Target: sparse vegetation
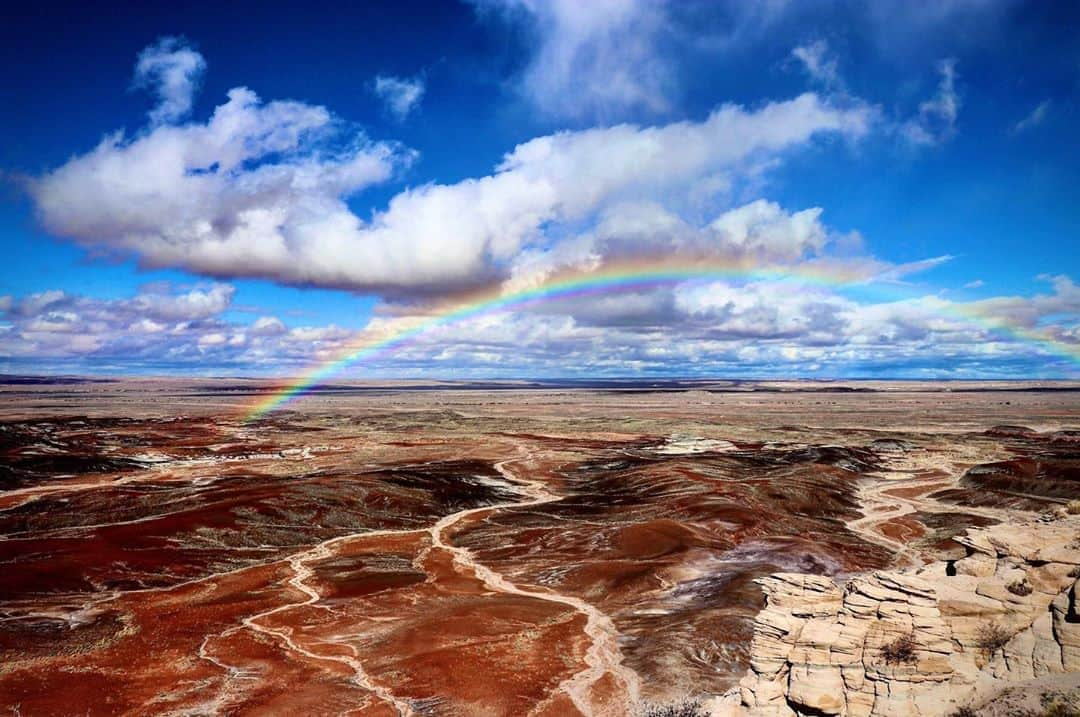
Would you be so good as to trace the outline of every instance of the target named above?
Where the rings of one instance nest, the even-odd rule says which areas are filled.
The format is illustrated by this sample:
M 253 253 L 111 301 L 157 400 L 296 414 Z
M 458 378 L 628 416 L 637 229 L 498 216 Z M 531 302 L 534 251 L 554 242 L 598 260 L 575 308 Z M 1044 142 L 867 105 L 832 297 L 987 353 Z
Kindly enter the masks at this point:
M 1033 588 L 1023 579 L 1022 579 L 1011 582 L 1005 588 L 1011 593 L 1018 596 L 1025 596 L 1029 595 L 1033 592 Z
M 1042 711 L 1036 717 L 1080 717 L 1080 711 L 1073 705 L 1069 703 L 1060 701 L 1056 701 L 1044 706 Z
M 916 653 L 917 644 L 915 638 L 914 633 L 909 632 L 898 637 L 890 643 L 885 644 L 880 650 L 887 664 L 897 665 L 902 664 L 910 664 L 915 662 L 917 658 Z
M 1066 512 L 1071 515 L 1075 515 L 1080 514 L 1080 500 L 1072 500 L 1067 503 L 1065 508 Z
M 1068 694 L 1056 691 L 1052 691 L 1042 695 L 1040 699 L 1042 710 L 1028 710 L 1018 713 L 1015 717 L 1080 717 L 1080 694 L 1074 691 Z
M 686 700 L 662 705 L 646 705 L 639 713 L 639 717 L 707 717 L 707 714 L 699 702 L 695 700 Z
M 1048 692 L 1042 695 L 1042 712 L 1038 717 L 1080 717 L 1080 709 L 1078 705 L 1080 697 L 1075 691 L 1068 695 L 1063 692 Z
M 1010 717 L 1080 717 L 1080 692 L 1074 691 L 1069 692 L 1051 691 L 1040 695 L 1040 709 L 1035 709 L 1013 707 L 1008 713 Z M 962 707 L 951 713 L 949 717 L 978 717 L 979 712 L 970 707 Z M 1014 692 L 1015 688 L 1010 688 L 1001 693 L 1000 697 L 1005 697 Z
M 976 644 L 988 657 L 998 650 L 1004 647 L 1013 635 L 1004 627 L 996 623 L 988 623 L 979 628 L 976 635 Z

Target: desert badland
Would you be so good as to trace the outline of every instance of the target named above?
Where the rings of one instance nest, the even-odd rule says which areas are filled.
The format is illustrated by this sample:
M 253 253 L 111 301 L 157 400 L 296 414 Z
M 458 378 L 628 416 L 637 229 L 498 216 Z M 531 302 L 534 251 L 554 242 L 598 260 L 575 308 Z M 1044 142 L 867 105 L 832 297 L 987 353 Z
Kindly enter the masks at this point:
M 673 705 L 707 714 L 942 714 L 1025 683 L 1076 687 L 1080 640 L 1073 596 L 1080 557 L 1080 521 L 1066 507 L 1080 496 L 1080 395 L 1071 383 L 841 383 L 665 381 L 585 384 L 344 384 L 325 387 L 277 412 L 245 421 L 245 408 L 274 386 L 256 380 L 12 381 L 3 387 L 0 620 L 0 702 L 19 715 L 120 714 L 622 715 Z M 992 623 L 1007 632 L 993 649 L 980 648 L 980 631 Z M 911 637 L 913 653 L 890 656 L 887 646 Z M 852 614 L 859 595 L 867 595 L 874 614 Z M 848 651 L 836 642 L 846 628 Z

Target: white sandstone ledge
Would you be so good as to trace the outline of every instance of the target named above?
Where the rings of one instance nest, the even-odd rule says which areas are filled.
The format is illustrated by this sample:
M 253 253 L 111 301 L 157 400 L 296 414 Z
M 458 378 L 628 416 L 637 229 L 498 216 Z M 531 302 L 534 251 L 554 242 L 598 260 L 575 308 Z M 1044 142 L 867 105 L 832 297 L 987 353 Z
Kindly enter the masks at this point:
M 963 706 L 979 706 L 1011 686 L 1038 678 L 1080 671 L 1080 630 L 1078 569 L 1080 565 L 1080 516 L 1070 516 L 1061 511 L 1050 517 L 969 530 L 960 540 L 969 554 L 957 561 L 932 563 L 916 569 L 872 572 L 839 585 L 829 577 L 781 572 L 760 580 L 768 605 L 756 616 L 750 668 L 738 688 L 708 705 L 714 715 L 763 717 L 836 715 L 847 717 L 919 715 L 926 717 L 946 716 Z M 907 635 L 913 643 L 902 659 L 887 659 L 888 648 Z M 994 629 L 1003 645 L 994 646 L 988 638 Z

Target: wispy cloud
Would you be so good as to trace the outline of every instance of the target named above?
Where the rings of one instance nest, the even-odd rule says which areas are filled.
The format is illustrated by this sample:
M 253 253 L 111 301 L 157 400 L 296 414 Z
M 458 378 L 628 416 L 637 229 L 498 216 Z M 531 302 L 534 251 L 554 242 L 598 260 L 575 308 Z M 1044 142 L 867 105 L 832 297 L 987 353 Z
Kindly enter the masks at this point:
M 426 89 L 424 77 L 402 78 L 392 76 L 378 75 L 374 82 L 373 91 L 384 103 L 389 113 L 399 121 L 404 121 L 408 116 L 419 108 Z
M 533 43 L 532 55 L 520 79 L 520 91 L 539 110 L 554 117 L 577 119 L 610 119 L 630 110 L 662 113 L 671 107 L 677 73 L 667 57 L 659 51 L 659 43 L 669 32 L 668 3 L 663 0 L 600 0 L 593 2 L 529 0 L 473 0 L 473 4 L 482 12 L 496 15 L 500 20 L 524 28 Z
M 843 85 L 839 72 L 837 58 L 831 54 L 828 44 L 823 40 L 818 40 L 812 43 L 795 47 L 791 52 L 791 56 L 800 63 L 803 69 L 812 80 L 828 89 L 841 89 Z
M 937 67 L 940 77 L 936 93 L 930 98 L 920 104 L 917 115 L 903 124 L 901 128 L 902 135 L 910 142 L 917 145 L 935 145 L 946 141 L 954 135 L 961 105 L 961 100 L 956 88 L 957 73 L 956 68 L 956 59 L 940 60 Z
M 165 37 L 139 53 L 135 71 L 135 86 L 149 90 L 157 96 L 158 104 L 148 113 L 152 123 L 156 124 L 179 121 L 191 111 L 194 96 L 206 67 L 205 59 L 184 40 L 176 37 Z
M 1031 112 L 1013 126 L 1013 133 L 1019 133 L 1024 132 L 1032 129 L 1042 124 L 1050 113 L 1052 101 L 1048 99 L 1038 104 Z

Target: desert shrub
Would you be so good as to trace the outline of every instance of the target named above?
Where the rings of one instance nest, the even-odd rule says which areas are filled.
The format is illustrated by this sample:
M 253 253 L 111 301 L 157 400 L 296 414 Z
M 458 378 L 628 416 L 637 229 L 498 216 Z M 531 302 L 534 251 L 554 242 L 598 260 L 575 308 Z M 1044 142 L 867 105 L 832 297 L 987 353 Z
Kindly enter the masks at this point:
M 1080 717 L 1080 710 L 1065 702 L 1054 702 L 1044 707 L 1039 717 Z
M 1042 696 L 1042 709 L 1038 711 L 1030 711 L 1031 717 L 1080 717 L 1080 712 L 1074 703 L 1067 701 L 1061 701 L 1062 695 L 1059 693 L 1051 693 L 1049 700 L 1047 695 Z
M 699 702 L 692 700 L 687 700 L 661 705 L 649 705 L 643 708 L 639 713 L 640 717 L 707 717 L 707 714 L 702 707 Z
M 916 652 L 917 644 L 913 633 L 906 633 L 898 637 L 890 643 L 885 644 L 880 650 L 887 664 L 891 664 L 898 665 L 904 663 L 914 663 L 916 660 Z
M 1073 706 L 1065 702 L 1056 701 L 1048 704 L 1045 704 L 1041 710 L 1027 710 L 1022 714 L 1018 714 L 1017 717 L 1080 717 L 1080 710 Z
M 964 706 L 958 709 L 951 713 L 949 717 L 978 717 L 977 712 L 973 708 Z
M 976 634 L 976 645 L 989 656 L 1006 645 L 1012 636 L 1008 630 L 999 624 L 993 623 L 987 623 L 980 627 Z
M 1077 708 L 1080 701 L 1080 695 L 1075 692 L 1070 694 L 1054 691 L 1041 696 L 1042 711 L 1038 717 L 1080 717 L 1080 709 Z
M 1067 503 L 1065 508 L 1067 513 L 1071 515 L 1075 515 L 1080 514 L 1080 500 L 1072 500 Z
M 1033 588 L 1023 579 L 1022 579 L 1009 583 L 1005 588 L 1011 593 L 1018 596 L 1025 596 L 1029 595 L 1033 592 Z

